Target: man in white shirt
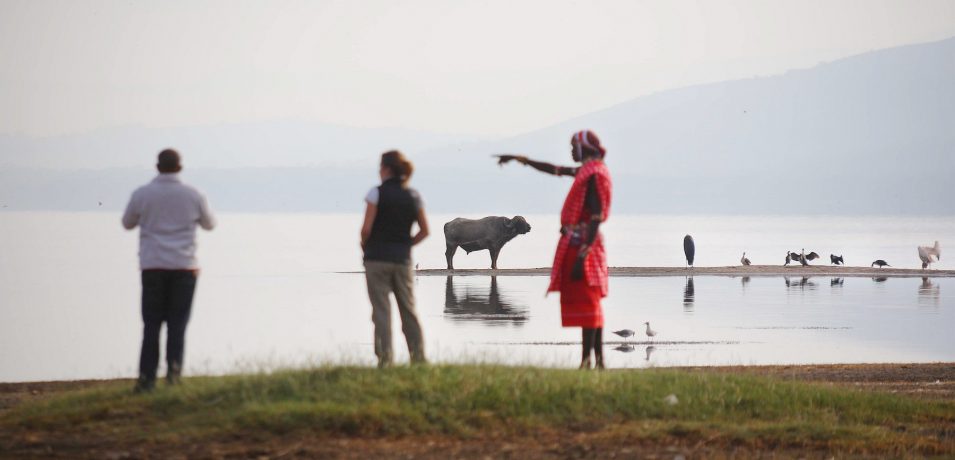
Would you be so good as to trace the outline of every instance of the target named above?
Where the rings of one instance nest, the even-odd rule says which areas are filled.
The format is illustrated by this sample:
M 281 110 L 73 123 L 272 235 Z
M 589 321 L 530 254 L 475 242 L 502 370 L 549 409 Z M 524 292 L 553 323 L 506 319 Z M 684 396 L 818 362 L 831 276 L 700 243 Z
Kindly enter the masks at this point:
M 208 231 L 215 227 L 215 219 L 204 196 L 196 189 L 183 183 L 178 174 L 182 170 L 179 153 L 167 148 L 159 153 L 157 167 L 160 174 L 149 183 L 139 188 L 133 193 L 122 219 L 123 226 L 129 230 L 140 227 L 140 244 L 139 253 L 142 287 L 142 312 L 144 328 L 139 367 L 139 376 L 135 388 L 138 393 L 154 389 L 159 359 L 159 337 L 162 324 L 167 324 L 167 383 L 178 384 L 182 369 L 185 331 L 190 315 L 192 301 L 199 269 L 195 255 L 196 245 L 195 238 L 197 225 Z

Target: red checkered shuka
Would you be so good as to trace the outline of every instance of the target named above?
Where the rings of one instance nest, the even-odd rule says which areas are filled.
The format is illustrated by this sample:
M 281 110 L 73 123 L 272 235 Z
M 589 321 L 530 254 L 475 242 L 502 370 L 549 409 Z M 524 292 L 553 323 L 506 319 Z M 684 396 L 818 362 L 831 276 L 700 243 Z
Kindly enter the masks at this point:
M 561 214 L 561 226 L 575 225 L 589 220 L 590 216 L 583 215 L 588 182 L 591 176 L 595 176 L 598 194 L 603 212 L 602 222 L 608 218 L 610 209 L 612 185 L 609 170 L 603 161 L 596 160 L 585 163 L 578 171 L 573 184 L 565 200 Z M 609 275 L 606 254 L 601 235 L 598 234 L 593 243 L 584 264 L 585 278 L 589 286 L 600 287 L 601 297 L 606 297 L 609 291 L 608 286 Z M 566 232 L 559 240 L 552 268 L 551 279 L 547 292 L 560 291 L 563 266 L 566 253 L 570 248 L 570 233 Z

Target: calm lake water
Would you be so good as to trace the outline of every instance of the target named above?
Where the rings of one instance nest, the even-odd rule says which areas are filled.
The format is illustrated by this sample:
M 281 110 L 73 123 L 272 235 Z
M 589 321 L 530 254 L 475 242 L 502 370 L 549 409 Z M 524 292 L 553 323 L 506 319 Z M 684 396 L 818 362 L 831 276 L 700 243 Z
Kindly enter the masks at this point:
M 611 278 L 611 294 L 605 301 L 607 362 L 612 367 L 734 364 L 955 361 L 955 278 L 900 278 L 698 277 Z M 200 234 L 199 257 L 203 267 L 187 337 L 186 372 L 192 374 L 222 373 L 329 362 L 373 364 L 372 328 L 363 275 L 342 272 L 361 270 L 357 238 L 360 215 L 326 215 L 224 214 L 216 231 Z M 0 213 L 0 381 L 133 377 L 136 372 L 140 334 L 137 233 L 121 230 L 118 213 Z M 916 245 L 955 242 L 955 218 L 834 217 L 614 216 L 605 228 L 611 266 L 682 266 L 682 236 L 690 232 L 697 242 L 697 266 L 736 265 L 743 250 L 755 264 L 781 264 L 787 249 L 843 254 L 849 265 L 867 265 L 878 257 L 897 267 L 918 268 Z M 574 367 L 579 360 L 579 329 L 561 329 L 557 295 L 545 297 L 546 277 L 421 277 L 417 279 L 418 304 L 431 360 L 442 362 L 480 361 Z M 526 216 L 534 230 L 510 242 L 498 260 L 502 269 L 549 266 L 556 240 L 556 216 Z M 414 254 L 422 269 L 444 267 L 442 224 L 454 216 L 432 215 L 434 234 Z M 625 344 L 608 331 L 624 328 L 639 330 L 646 320 L 660 333 L 651 345 L 642 334 Z M 485 268 L 490 264 L 486 251 L 466 255 L 460 250 L 454 262 L 458 268 Z M 405 351 L 395 312 L 396 351 Z M 937 268 L 950 268 L 944 258 Z

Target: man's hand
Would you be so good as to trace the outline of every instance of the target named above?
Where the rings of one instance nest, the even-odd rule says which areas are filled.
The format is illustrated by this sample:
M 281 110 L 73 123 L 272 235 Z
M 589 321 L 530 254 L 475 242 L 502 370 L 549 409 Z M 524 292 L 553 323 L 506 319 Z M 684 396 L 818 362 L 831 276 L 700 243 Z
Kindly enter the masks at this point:
M 503 165 L 513 160 L 515 160 L 526 166 L 528 160 L 527 156 L 505 154 L 499 155 L 493 155 L 498 158 L 498 164 Z

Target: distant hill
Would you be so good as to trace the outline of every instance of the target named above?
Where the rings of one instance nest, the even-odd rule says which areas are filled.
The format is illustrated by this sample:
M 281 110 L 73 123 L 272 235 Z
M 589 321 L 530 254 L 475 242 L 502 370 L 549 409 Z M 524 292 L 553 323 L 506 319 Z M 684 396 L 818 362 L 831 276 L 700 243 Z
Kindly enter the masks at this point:
M 153 175 L 144 165 L 161 146 L 174 145 L 187 152 L 188 178 L 206 189 L 219 209 L 243 211 L 358 211 L 364 190 L 376 181 L 375 157 L 393 145 L 410 153 L 418 166 L 414 181 L 433 212 L 506 214 L 558 211 L 568 182 L 533 173 L 515 164 L 499 170 L 488 155 L 501 152 L 519 152 L 548 161 L 569 163 L 569 136 L 579 128 L 594 128 L 609 149 L 608 162 L 615 176 L 615 212 L 861 214 L 955 214 L 950 185 L 955 169 L 955 38 L 937 42 L 880 50 L 779 75 L 681 88 L 643 97 L 520 136 L 492 142 L 466 142 L 464 138 L 396 130 L 364 130 L 283 123 L 157 130 L 122 130 L 56 139 L 0 138 L 0 203 L 16 209 L 87 209 L 93 195 L 107 197 L 110 207 L 124 201 L 132 187 Z
M 478 144 L 464 148 L 466 155 L 450 155 L 446 149 L 432 161 L 441 172 L 426 176 L 453 176 L 458 187 L 483 191 L 479 194 L 461 193 L 454 198 L 463 208 L 480 207 L 486 202 L 519 203 L 522 208 L 552 202 L 552 210 L 561 206 L 551 178 L 534 176 L 517 165 L 500 172 L 487 171 L 489 152 L 523 152 L 549 161 L 569 162 L 569 137 L 580 128 L 595 129 L 609 150 L 607 161 L 615 175 L 616 210 L 630 212 L 805 213 L 955 213 L 951 182 L 955 174 L 955 38 L 942 41 L 877 51 L 771 77 L 749 79 L 689 87 L 643 97 L 502 142 Z M 438 189 L 452 184 L 443 177 L 428 184 Z

